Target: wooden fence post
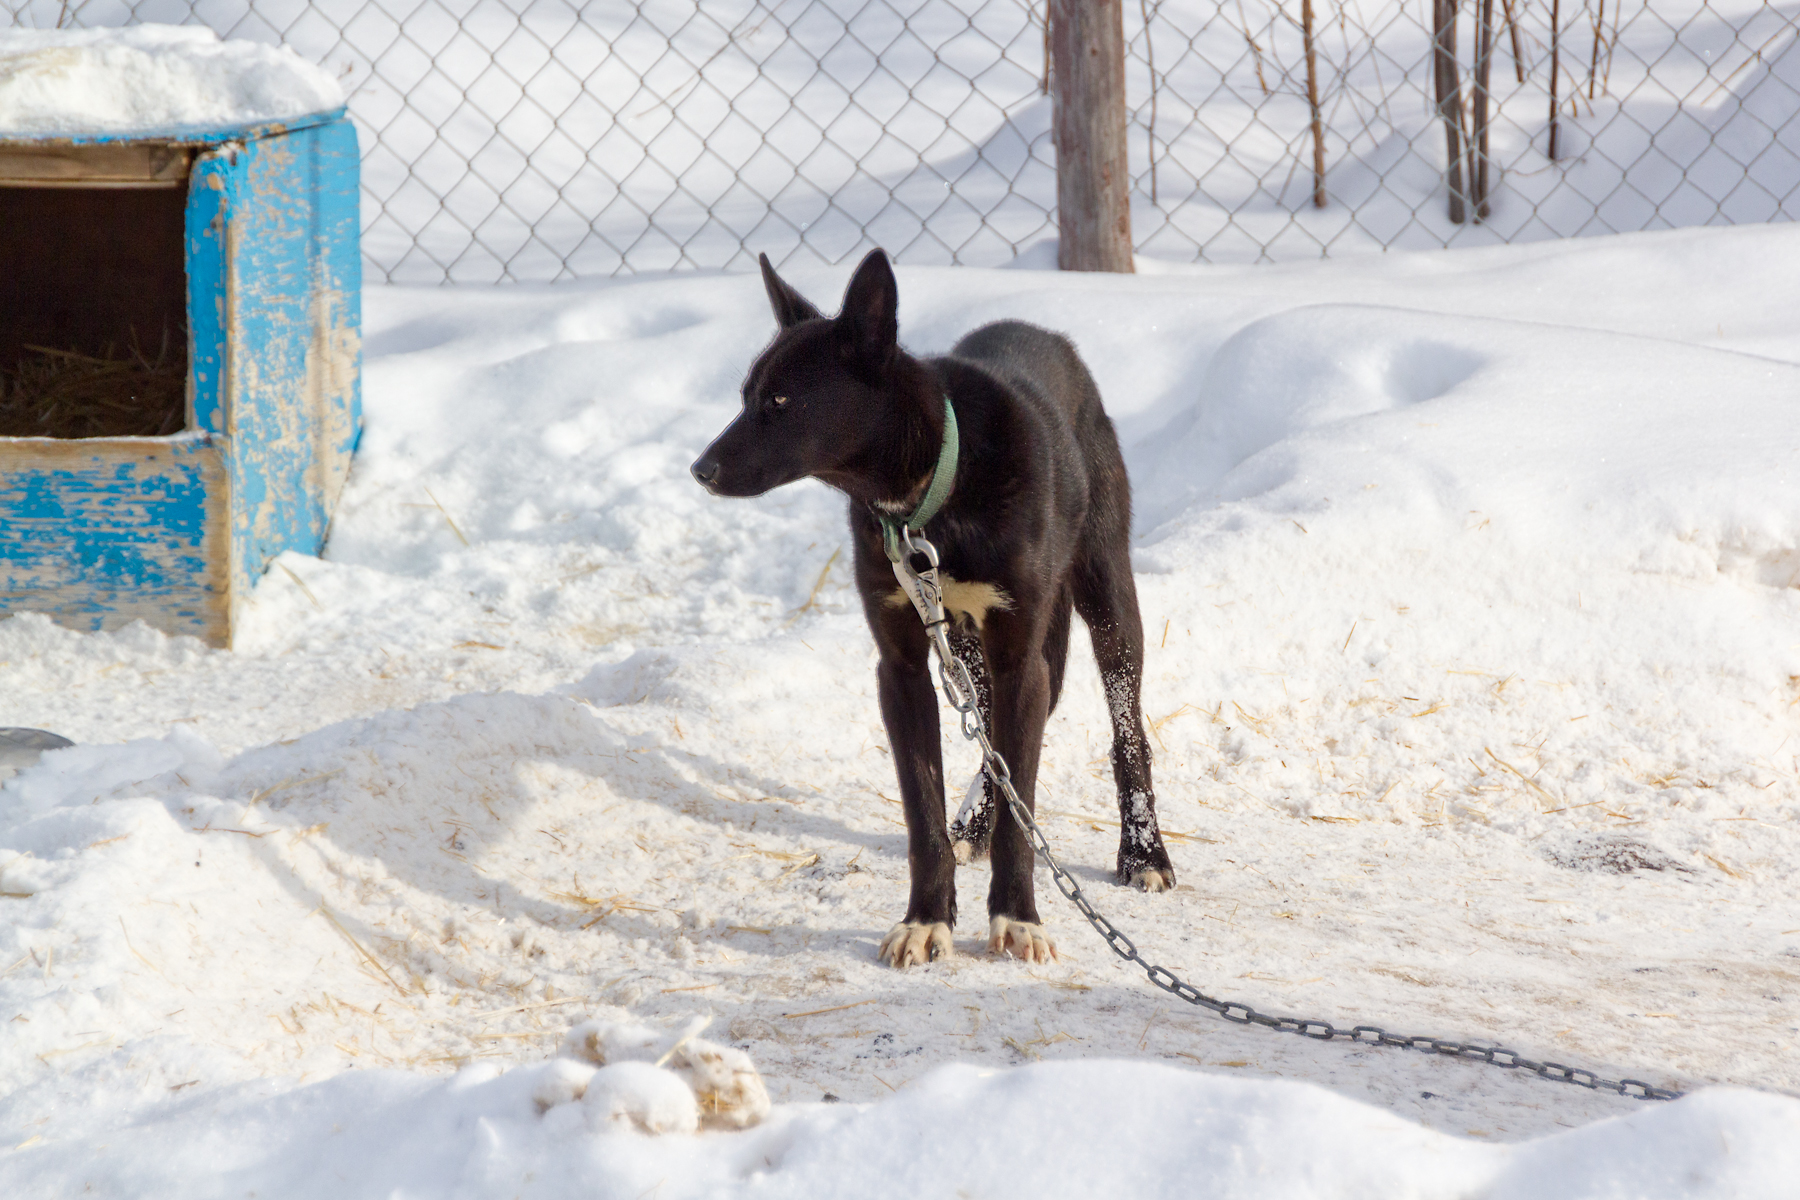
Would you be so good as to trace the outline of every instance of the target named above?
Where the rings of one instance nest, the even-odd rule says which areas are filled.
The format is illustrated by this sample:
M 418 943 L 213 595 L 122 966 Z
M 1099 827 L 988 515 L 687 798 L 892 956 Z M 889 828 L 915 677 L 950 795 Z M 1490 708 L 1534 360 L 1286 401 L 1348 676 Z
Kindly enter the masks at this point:
M 1433 61 L 1437 112 L 1444 125 L 1446 144 L 1446 178 L 1448 186 L 1448 213 L 1451 223 L 1462 224 L 1466 221 L 1461 129 L 1462 107 L 1460 74 L 1456 45 L 1456 19 L 1460 0 L 1433 0 Z
M 1558 84 L 1560 72 L 1560 0 L 1551 0 L 1551 22 L 1550 27 L 1551 49 L 1551 59 L 1549 89 L 1548 146 L 1547 156 L 1552 163 L 1558 159 L 1558 131 L 1559 109 Z
M 1052 59 L 1052 113 L 1056 152 L 1059 243 L 1058 264 L 1062 270 L 1134 272 L 1130 223 L 1122 0 L 1049 0 Z
M 1494 45 L 1493 0 L 1479 0 L 1478 15 L 1477 58 L 1474 81 L 1473 139 L 1475 143 L 1473 164 L 1472 197 L 1476 220 L 1485 220 L 1490 214 L 1490 169 L 1491 65 Z
M 1317 73 L 1312 0 L 1302 0 L 1302 25 L 1306 74 L 1306 84 L 1310 115 L 1313 150 L 1313 186 L 1312 201 L 1315 207 L 1324 209 L 1327 205 L 1325 178 L 1325 155 Z

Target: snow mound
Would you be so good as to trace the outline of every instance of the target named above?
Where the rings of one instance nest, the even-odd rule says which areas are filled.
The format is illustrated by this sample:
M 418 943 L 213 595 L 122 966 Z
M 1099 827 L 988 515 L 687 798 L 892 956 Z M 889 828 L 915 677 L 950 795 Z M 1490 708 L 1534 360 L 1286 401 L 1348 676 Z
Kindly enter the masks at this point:
M 1610 1196 L 1643 1200 L 1759 1200 L 1790 1196 L 1800 1156 L 1800 1101 L 1743 1089 L 1713 1089 L 1567 1132 L 1513 1144 L 1494 1144 L 1434 1131 L 1313 1084 L 1229 1078 L 1173 1067 L 1105 1060 L 1040 1064 L 1002 1072 L 958 1064 L 937 1068 L 878 1104 L 782 1104 L 758 1129 L 694 1133 L 694 1098 L 672 1074 L 637 1060 L 590 1069 L 582 1102 L 541 1107 L 545 1091 L 566 1086 L 576 1064 L 563 1060 L 506 1071 L 478 1064 L 440 1081 L 392 1070 L 352 1071 L 291 1091 L 239 1086 L 198 1102 L 173 1102 L 113 1129 L 74 1168 L 95 1194 L 280 1197 L 438 1195 L 469 1197 L 680 1197 L 977 1196 L 1073 1200 L 1102 1195 L 1327 1200 L 1373 1197 L 1600 1200 Z M 11 1195 L 68 1194 L 81 1189 L 57 1152 L 33 1145 L 0 1160 L 0 1189 Z
M 341 107 L 346 97 L 333 76 L 289 50 L 240 40 L 221 41 L 211 29 L 193 26 L 138 25 L 119 29 L 61 30 L 0 29 L 0 134 L 43 136 L 161 131 L 197 127 L 223 127 L 291 119 Z
M 1208 500 L 1251 499 L 1311 510 L 1322 493 L 1359 490 L 1374 480 L 1411 497 L 1413 518 L 1502 511 L 1539 534 L 1601 526 L 1620 545 L 1640 540 L 1650 528 L 1725 541 L 1751 539 L 1731 567 L 1780 587 L 1792 575 L 1791 479 L 1785 446 L 1746 433 L 1790 423 L 1800 379 L 1791 364 L 1661 340 L 1363 304 L 1323 304 L 1297 308 L 1252 322 L 1227 339 L 1204 371 L 1195 404 L 1129 453 L 1141 528 L 1148 531 L 1164 518 L 1204 516 Z

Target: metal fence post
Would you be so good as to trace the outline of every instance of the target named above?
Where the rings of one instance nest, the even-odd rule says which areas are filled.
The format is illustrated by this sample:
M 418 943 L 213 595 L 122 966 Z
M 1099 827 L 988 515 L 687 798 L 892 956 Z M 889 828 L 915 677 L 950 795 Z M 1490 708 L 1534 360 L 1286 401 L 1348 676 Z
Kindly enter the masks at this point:
M 1059 244 L 1058 265 L 1062 270 L 1130 272 L 1134 270 L 1130 216 L 1122 0 L 1049 0 L 1052 59 L 1052 106 L 1055 137 Z

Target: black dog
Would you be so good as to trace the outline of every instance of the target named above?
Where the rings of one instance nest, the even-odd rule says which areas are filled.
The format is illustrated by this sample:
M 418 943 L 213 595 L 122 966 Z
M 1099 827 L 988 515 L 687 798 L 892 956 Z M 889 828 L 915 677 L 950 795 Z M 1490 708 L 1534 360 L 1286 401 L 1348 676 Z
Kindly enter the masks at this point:
M 883 543 L 883 525 L 916 510 L 946 441 L 946 405 L 953 407 L 960 445 L 948 500 L 922 531 L 938 549 L 955 653 L 969 667 L 989 730 L 1025 805 L 1032 807 L 1044 725 L 1061 692 L 1073 608 L 1088 625 L 1111 713 L 1113 770 L 1120 803 L 1119 881 L 1156 892 L 1174 886 L 1174 873 L 1156 823 L 1148 746 L 1140 709 L 1143 638 L 1129 554 L 1130 487 L 1113 427 L 1088 372 L 1068 340 L 1025 323 L 1000 321 L 971 332 L 944 358 L 918 360 L 897 345 L 897 288 L 887 257 L 877 249 L 858 266 L 837 318 L 826 319 L 761 260 L 764 283 L 781 330 L 751 368 L 743 386 L 743 410 L 691 467 L 696 479 L 715 494 L 746 498 L 811 475 L 847 494 L 857 587 L 879 651 L 878 685 L 908 827 L 911 894 L 905 919 L 884 938 L 879 954 L 898 968 L 949 952 L 956 911 L 955 862 L 991 839 L 990 950 L 1040 962 L 1055 956 L 1034 904 L 1032 847 L 1009 813 L 996 814 L 990 785 L 977 812 L 959 816 L 955 848 L 946 824 L 937 699 L 929 669 L 929 642 L 919 617 L 897 585 Z

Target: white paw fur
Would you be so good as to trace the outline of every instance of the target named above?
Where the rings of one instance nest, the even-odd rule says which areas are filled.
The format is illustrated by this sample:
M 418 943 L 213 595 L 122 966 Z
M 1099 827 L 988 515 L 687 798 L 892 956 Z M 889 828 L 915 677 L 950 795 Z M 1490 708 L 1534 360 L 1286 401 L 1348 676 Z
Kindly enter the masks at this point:
M 973 861 L 973 844 L 966 840 L 958 840 L 953 845 L 953 855 L 957 865 L 967 865 Z
M 1169 878 L 1163 871 L 1156 869 L 1146 869 L 1132 875 L 1127 884 L 1149 893 L 1158 893 L 1170 890 L 1171 884 Z
M 878 951 L 878 958 L 899 969 L 914 964 L 923 965 L 940 957 L 946 957 L 954 952 L 949 926 L 942 922 L 931 924 L 910 924 L 902 922 L 893 926 L 883 940 Z
M 1056 959 L 1056 950 L 1041 924 L 1017 921 L 996 915 L 990 922 L 988 949 L 993 954 L 1008 953 L 1024 962 L 1047 963 Z

